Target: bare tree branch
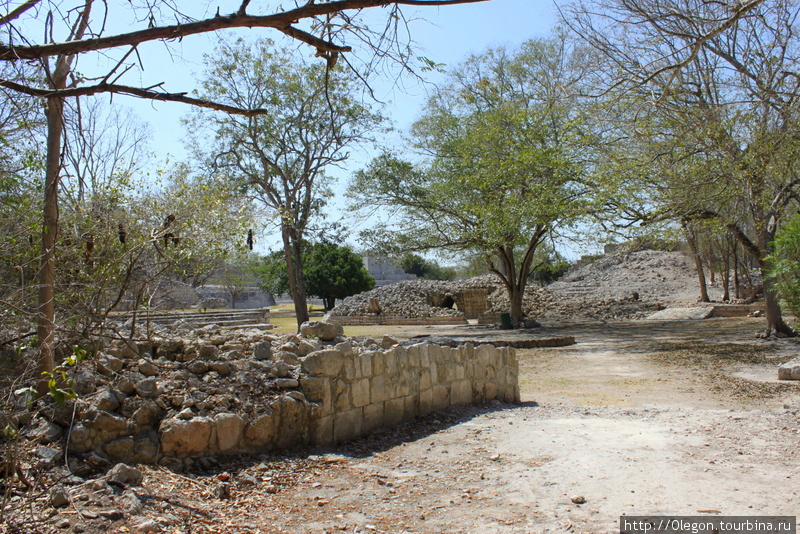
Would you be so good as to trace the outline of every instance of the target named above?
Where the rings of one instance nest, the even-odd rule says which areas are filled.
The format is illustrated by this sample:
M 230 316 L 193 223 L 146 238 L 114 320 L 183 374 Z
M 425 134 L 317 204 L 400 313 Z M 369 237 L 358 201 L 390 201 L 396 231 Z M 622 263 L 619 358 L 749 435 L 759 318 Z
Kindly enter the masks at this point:
M 28 95 L 46 98 L 60 97 L 64 98 L 90 95 L 102 93 L 113 93 L 124 94 L 150 100 L 186 103 L 195 106 L 237 115 L 252 116 L 265 114 L 269 110 L 261 109 L 245 109 L 186 96 L 186 93 L 161 93 L 146 89 L 122 85 L 103 83 L 92 86 L 58 90 L 33 88 L 8 80 L 0 79 L 0 86 L 8 88 Z
M 4 25 L 21 16 L 24 12 L 38 4 L 42 0 L 29 0 L 21 5 L 15 8 L 8 14 L 0 18 L 0 24 Z
M 160 26 L 114 36 L 39 45 L 18 46 L 12 45 L 0 45 L 0 60 L 36 59 L 58 55 L 71 55 L 123 46 L 135 45 L 149 41 L 177 39 L 188 36 L 220 30 L 244 27 L 253 28 L 272 28 L 284 32 L 298 20 L 338 13 L 345 10 L 357 10 L 391 4 L 426 6 L 439 6 L 478 2 L 487 0 L 400 0 L 393 2 L 382 0 L 340 0 L 318 4 L 309 3 L 297 8 L 265 16 L 251 16 L 238 12 L 223 16 L 217 16 L 199 21 L 165 26 Z

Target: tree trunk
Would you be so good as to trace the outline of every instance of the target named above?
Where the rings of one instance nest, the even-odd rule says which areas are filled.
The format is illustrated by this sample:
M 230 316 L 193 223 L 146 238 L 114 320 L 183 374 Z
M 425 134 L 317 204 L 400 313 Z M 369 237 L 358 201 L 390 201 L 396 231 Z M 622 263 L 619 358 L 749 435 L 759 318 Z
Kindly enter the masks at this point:
M 309 321 L 305 283 L 301 264 L 302 254 L 300 240 L 293 235 L 294 230 L 291 226 L 285 225 L 282 228 L 282 236 L 288 273 L 288 281 L 296 315 L 298 331 L 301 325 L 305 322 Z
M 38 329 L 37 327 L 39 355 L 38 369 L 40 373 L 51 373 L 54 367 L 55 309 L 55 250 L 59 224 L 58 195 L 61 158 L 64 101 L 60 98 L 50 98 L 47 102 L 47 149 L 44 194 L 42 243 L 40 263 L 38 305 Z M 40 394 L 44 386 L 40 385 Z
M 335 306 L 335 297 L 324 297 L 323 299 L 325 311 L 331 311 Z
M 523 317 L 523 297 L 524 287 L 520 288 L 518 284 L 512 282 L 509 294 L 511 306 L 510 307 L 510 313 L 511 321 L 515 328 L 518 328 L 522 321 Z
M 773 286 L 773 282 L 769 276 L 771 266 L 769 260 L 761 260 L 760 264 L 764 289 L 765 309 L 766 327 L 765 334 L 767 337 L 772 336 L 793 336 L 797 335 L 792 328 L 785 323 L 782 318 L 782 311 L 780 307 L 778 295 Z
M 721 273 L 722 278 L 723 290 L 723 302 L 727 302 L 730 301 L 730 256 L 729 251 L 725 251 L 723 261 L 723 269 Z
M 705 277 L 702 261 L 702 259 L 699 253 L 696 240 L 694 234 L 685 222 L 682 225 L 686 236 L 687 242 L 690 247 L 694 261 L 700 289 L 700 293 L 699 302 L 710 302 Z

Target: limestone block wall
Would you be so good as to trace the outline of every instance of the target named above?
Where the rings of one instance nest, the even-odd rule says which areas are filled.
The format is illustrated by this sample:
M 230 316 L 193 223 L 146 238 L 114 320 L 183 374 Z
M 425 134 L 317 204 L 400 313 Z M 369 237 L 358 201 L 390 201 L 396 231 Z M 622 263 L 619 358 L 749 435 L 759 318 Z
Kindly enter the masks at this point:
M 498 399 L 510 402 L 519 402 L 518 370 L 515 349 L 507 347 L 498 348 L 485 344 L 475 346 L 468 344 L 453 348 L 430 344 L 417 344 L 407 348 L 399 346 L 388 350 L 351 354 L 330 350 L 309 354 L 301 364 L 308 376 L 300 380 L 306 398 L 316 404 L 310 430 L 311 443 L 315 445 L 336 444 L 357 438 L 378 428 L 392 426 L 450 406 Z
M 345 326 L 374 325 L 455 325 L 468 324 L 467 317 L 451 317 L 447 316 L 441 317 L 410 317 L 385 314 L 371 314 L 369 315 L 330 315 L 326 316 L 326 320 L 330 322 Z
M 156 376 L 155 365 L 145 359 L 138 360 L 139 374 L 123 376 L 114 387 L 87 396 L 79 409 L 55 410 L 50 421 L 70 430 L 67 440 L 72 458 L 90 462 L 160 463 L 166 465 L 189 466 L 194 459 L 228 454 L 257 453 L 308 445 L 327 446 L 352 440 L 379 428 L 392 426 L 450 406 L 498 399 L 509 402 L 519 402 L 518 367 L 515 348 L 467 344 L 455 348 L 423 343 L 406 347 L 398 346 L 385 350 L 364 350 L 345 340 L 299 356 L 282 351 L 266 351 L 236 360 L 218 361 L 216 350 L 188 362 L 181 357 L 170 363 L 181 378 L 197 384 L 212 371 L 218 375 L 258 373 L 275 394 L 253 409 L 235 411 L 236 403 L 227 402 L 218 410 L 210 398 L 187 407 L 183 393 L 175 393 L 174 378 Z M 126 360 L 106 355 L 97 370 L 108 375 L 125 371 Z M 71 415 L 78 412 L 78 421 L 72 424 Z M 161 366 L 167 366 L 167 360 L 155 359 Z M 129 362 L 136 362 L 136 353 Z
M 469 289 L 464 289 L 456 293 L 455 298 L 456 304 L 459 310 L 463 312 L 465 317 L 469 319 L 477 319 L 482 314 L 489 310 L 490 306 L 488 299 L 489 289 L 485 288 L 473 288 Z

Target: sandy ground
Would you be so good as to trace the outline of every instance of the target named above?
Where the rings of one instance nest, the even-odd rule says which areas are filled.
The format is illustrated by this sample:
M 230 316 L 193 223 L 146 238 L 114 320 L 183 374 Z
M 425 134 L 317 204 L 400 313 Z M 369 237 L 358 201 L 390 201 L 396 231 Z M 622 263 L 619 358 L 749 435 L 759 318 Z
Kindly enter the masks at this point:
M 777 383 L 777 364 L 800 354 L 800 346 L 793 341 L 765 342 L 754 337 L 761 328 L 761 320 L 715 320 L 662 323 L 637 322 L 536 329 L 535 335 L 575 335 L 577 344 L 563 348 L 518 350 L 523 401 L 519 406 L 498 403 L 457 409 L 378 433 L 342 448 L 296 456 L 238 460 L 207 474 L 180 475 L 146 467 L 144 493 L 150 493 L 145 514 L 167 526 L 166 532 L 415 533 L 458 533 L 617 532 L 619 516 L 644 514 L 719 515 L 796 515 L 800 509 L 800 383 Z M 399 328 L 385 331 L 400 338 L 420 332 Z M 225 496 L 220 498 L 219 485 L 226 484 Z

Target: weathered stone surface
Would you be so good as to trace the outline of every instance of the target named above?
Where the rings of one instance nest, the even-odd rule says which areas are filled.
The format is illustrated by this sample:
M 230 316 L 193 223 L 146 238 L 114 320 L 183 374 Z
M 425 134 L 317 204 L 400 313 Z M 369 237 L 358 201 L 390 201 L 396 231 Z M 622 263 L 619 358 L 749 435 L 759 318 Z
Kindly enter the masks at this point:
M 135 390 L 137 394 L 141 397 L 148 398 L 154 398 L 158 396 L 160 392 L 158 386 L 156 379 L 152 378 L 147 378 L 142 380 L 141 380 L 135 384 Z
M 491 399 L 514 400 L 519 398 L 517 361 L 514 351 L 506 348 L 461 346 L 453 348 L 418 343 L 408 349 L 391 338 L 336 340 L 329 344 L 319 339 L 280 334 L 267 336 L 261 330 L 234 335 L 228 327 L 215 333 L 203 333 L 187 326 L 183 331 L 181 344 L 189 348 L 172 360 L 149 360 L 149 346 L 138 350 L 142 355 L 126 362 L 116 374 L 92 376 L 105 389 L 91 398 L 89 408 L 82 407 L 70 438 L 70 451 L 79 453 L 69 460 L 82 472 L 109 462 L 139 463 L 176 462 L 186 468 L 198 458 L 213 458 L 220 454 L 257 453 L 300 445 L 326 445 L 355 438 L 375 429 L 396 424 L 453 404 Z M 223 338 L 223 347 L 236 345 L 240 348 L 208 361 L 198 356 L 211 335 Z M 260 345 L 259 356 L 271 356 L 260 360 L 249 356 Z M 64 419 L 72 425 L 72 409 L 65 409 Z M 54 421 L 54 408 L 41 413 Z M 155 348 L 168 346 L 166 340 L 155 342 Z M 288 350 L 272 351 L 273 346 Z
M 297 348 L 297 355 L 302 357 L 307 355 L 315 351 L 321 349 L 319 344 L 312 343 L 306 340 L 301 340 Z M 286 363 L 291 363 L 290 361 Z
M 296 353 L 281 350 L 273 353 L 272 358 L 275 362 L 279 363 L 283 363 L 289 365 L 297 365 L 301 362 Z
M 267 341 L 263 341 L 255 344 L 253 348 L 253 355 L 256 360 L 267 360 L 271 358 L 272 354 L 271 343 Z
M 123 367 L 123 361 L 120 359 L 105 353 L 100 353 L 96 359 L 96 364 L 98 372 L 107 376 L 112 375 L 121 371 Z
M 148 534 L 162 532 L 163 528 L 162 525 L 155 520 L 144 517 L 135 517 L 130 520 L 129 527 L 130 531 L 135 534 Z
M 217 346 L 210 344 L 201 345 L 197 348 L 198 358 L 208 361 L 218 359 L 219 353 L 219 349 Z
M 220 361 L 208 362 L 208 369 L 212 371 L 216 372 L 221 376 L 225 377 L 231 375 L 231 368 L 229 364 L 225 362 Z
M 288 389 L 295 388 L 299 386 L 299 381 L 295 379 L 289 378 L 280 378 L 275 380 L 275 386 L 280 389 Z
M 276 417 L 271 410 L 268 412 L 260 415 L 251 420 L 245 430 L 245 437 L 250 447 L 262 447 L 273 443 L 277 432 Z
M 138 361 L 138 369 L 141 374 L 147 377 L 157 376 L 160 372 L 160 368 L 148 359 L 143 358 Z
M 73 377 L 74 381 L 73 390 L 79 395 L 88 395 L 92 393 L 96 390 L 96 379 L 94 374 L 87 369 L 82 369 L 75 373 Z
M 37 418 L 23 431 L 23 435 L 27 438 L 42 443 L 51 443 L 56 442 L 62 437 L 64 430 L 62 426 L 44 418 Z
M 189 364 L 188 368 L 190 372 L 200 375 L 206 373 L 209 369 L 209 365 L 206 361 L 200 360 L 194 360 Z
M 143 479 L 143 475 L 141 471 L 135 468 L 129 466 L 123 463 L 118 463 L 108 472 L 109 480 L 122 484 L 136 486 L 140 485 Z
M 214 421 L 216 431 L 217 443 L 217 449 L 221 452 L 228 451 L 234 449 L 242 437 L 246 422 L 240 415 L 229 413 L 222 413 L 215 416 Z
M 212 427 L 209 419 L 202 417 L 197 417 L 190 420 L 166 419 L 162 422 L 159 429 L 162 448 L 165 455 L 171 455 L 181 457 L 204 451 L 209 448 Z
M 319 375 L 332 377 L 338 375 L 342 367 L 342 354 L 335 350 L 322 350 L 311 353 L 304 358 L 301 364 L 303 371 L 311 375 Z
M 128 436 L 117 439 L 106 444 L 103 449 L 110 459 L 120 462 L 131 464 L 137 464 L 141 463 L 150 464 L 155 463 L 158 457 L 158 436 L 154 431 L 142 436 L 132 437 Z
M 778 380 L 800 380 L 800 360 L 793 360 L 782 365 L 778 369 Z
M 92 449 L 93 443 L 91 432 L 89 428 L 82 424 L 76 424 L 73 428 L 69 436 L 69 445 L 71 451 L 81 453 L 87 452 Z
M 385 334 L 381 341 L 381 347 L 384 349 L 388 349 L 398 344 L 397 340 Z
M 131 420 L 135 423 L 142 426 L 151 425 L 151 426 L 158 422 L 162 415 L 162 410 L 156 403 L 156 402 L 150 399 L 141 399 L 141 403 L 131 416 Z
M 341 326 L 336 324 L 318 321 L 309 321 L 302 324 L 300 328 L 300 334 L 306 337 L 315 337 L 324 341 L 332 341 L 343 334 L 343 330 Z
M 54 508 L 62 508 L 70 504 L 70 499 L 68 491 L 64 487 L 60 485 L 56 485 L 51 488 L 49 498 L 50 505 Z

